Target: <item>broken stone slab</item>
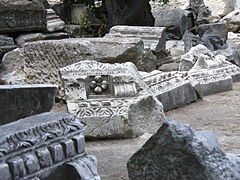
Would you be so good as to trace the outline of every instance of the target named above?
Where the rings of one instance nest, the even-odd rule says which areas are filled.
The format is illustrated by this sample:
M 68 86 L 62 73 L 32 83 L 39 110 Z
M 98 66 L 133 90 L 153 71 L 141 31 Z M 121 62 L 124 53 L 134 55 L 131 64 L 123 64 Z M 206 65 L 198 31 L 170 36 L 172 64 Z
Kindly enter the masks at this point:
M 155 19 L 155 26 L 158 27 L 166 27 L 166 32 L 167 40 L 176 39 L 178 40 L 181 39 L 183 34 L 186 29 L 187 25 L 187 18 L 186 18 L 184 10 L 179 9 L 163 10 L 161 9 L 157 11 L 152 12 Z
M 1 115 L 0 125 L 15 121 L 19 119 L 44 112 L 46 112 L 50 111 L 55 101 L 55 97 L 57 89 L 56 85 L 39 84 L 36 84 L 32 85 L 0 85 L 0 99 L 2 103 L 0 105 L 0 117 Z
M 165 34 L 166 28 L 164 27 L 153 27 L 135 26 L 115 26 L 110 29 L 109 34 L 105 35 L 105 37 L 114 37 L 133 38 L 140 38 L 143 40 L 144 46 L 145 49 L 149 49 L 157 56 L 163 52 L 161 51 L 165 51 L 166 47 L 166 32 Z
M 197 100 L 198 99 L 198 95 L 194 88 L 191 84 L 189 80 L 185 80 L 186 72 L 166 72 L 166 73 L 159 71 L 154 71 L 146 75 L 146 74 L 142 77 L 143 81 L 149 86 L 152 91 L 154 96 L 163 104 L 164 110 L 164 111 L 168 111 L 188 104 Z
M 133 62 L 140 70 L 149 71 L 156 69 L 156 56 L 149 50 L 145 50 L 143 43 L 140 38 L 73 38 L 75 39 L 52 40 L 40 41 L 28 43 L 21 48 L 18 48 L 6 54 L 2 60 L 2 64 L 5 70 L 1 72 L 1 78 L 9 84 L 34 84 L 38 83 L 45 84 L 54 84 L 59 85 L 59 90 L 57 96 L 59 98 L 63 98 L 63 90 L 58 72 L 60 67 L 64 67 L 77 62 L 88 59 L 94 59 L 101 62 L 116 63 Z
M 239 32 L 240 26 L 240 10 L 235 10 L 231 12 L 225 16 L 219 21 L 224 22 L 228 24 L 228 31 L 233 32 Z
M 200 56 L 196 63 L 193 67 L 188 73 L 189 79 L 194 87 L 200 95 L 204 96 L 206 95 L 213 94 L 230 90 L 232 90 L 233 86 L 233 82 L 239 82 L 240 80 L 240 68 L 237 66 L 230 63 L 226 61 L 224 56 L 220 55 L 217 55 L 216 58 L 217 61 L 213 61 L 209 59 L 205 56 L 204 55 L 200 55 Z M 220 62 L 222 61 L 223 63 Z
M 37 41 L 44 40 L 49 40 L 64 39 L 69 38 L 69 34 L 68 33 L 60 32 L 54 32 L 52 33 L 32 33 L 22 34 L 16 37 L 15 39 L 16 43 L 19 47 L 23 47 L 26 43 Z
M 27 0 L 12 0 L 4 1 L 6 0 L 1 0 L 0 3 L 0 33 L 24 32 L 27 31 L 42 31 L 46 30 L 46 13 L 45 8 L 41 2 L 36 0 L 31 1 Z
M 98 138 L 135 137 L 147 132 L 152 133 L 156 131 L 157 127 L 161 126 L 164 116 L 162 104 L 151 94 L 151 91 L 148 87 L 142 80 L 140 75 L 134 64 L 131 63 L 115 64 L 102 63 L 94 61 L 83 61 L 60 69 L 60 73 L 64 84 L 66 100 L 69 113 L 77 115 L 85 126 L 86 131 L 86 136 L 90 138 Z
M 219 69 L 217 70 L 204 70 L 193 73 L 189 73 L 189 77 L 187 77 L 187 78 L 198 93 L 199 94 L 202 96 L 210 95 L 211 94 L 215 94 L 221 92 L 229 91 L 233 89 L 233 79 L 231 76 L 224 72 L 224 70 Z
M 5 54 L 10 51 L 16 48 L 16 46 L 15 46 L 13 38 L 6 35 L 0 35 L 0 64 L 4 55 Z
M 51 179 L 51 177 L 66 177 L 67 174 L 74 174 L 81 179 L 85 179 L 90 178 L 94 180 L 101 180 L 96 170 L 96 157 L 86 155 L 85 149 L 84 130 L 83 126 L 77 117 L 69 114 L 49 112 L 50 113 L 44 113 L 26 118 L 7 124 L 0 126 L 0 173 L 4 180 L 7 179 Z M 59 171 L 63 167 L 70 166 L 67 170 Z
M 198 60 L 201 59 L 198 65 L 196 65 L 194 69 L 203 69 L 216 68 L 224 66 L 230 65 L 232 64 L 228 62 L 226 57 L 222 55 L 216 55 L 216 57 L 212 51 L 211 51 L 205 46 L 201 44 L 191 48 L 190 51 L 181 57 L 179 68 L 180 71 L 188 71 L 193 68 L 193 67 Z
M 157 179 L 182 180 L 186 179 L 207 180 L 224 180 L 228 179 L 235 180 L 240 179 L 240 156 L 224 153 L 221 149 L 217 139 L 213 133 L 209 131 L 199 131 L 185 124 L 177 122 L 173 120 L 169 120 L 164 122 L 164 123 L 157 133 L 152 136 L 129 160 L 127 164 L 129 180 L 142 179 L 150 180 L 151 179 Z

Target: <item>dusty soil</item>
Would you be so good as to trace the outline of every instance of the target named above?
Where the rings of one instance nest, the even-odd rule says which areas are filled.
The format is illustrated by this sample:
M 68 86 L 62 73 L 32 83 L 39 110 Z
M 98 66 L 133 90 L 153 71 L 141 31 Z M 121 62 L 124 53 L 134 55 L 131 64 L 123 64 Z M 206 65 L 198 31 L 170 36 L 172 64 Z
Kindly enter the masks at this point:
M 167 112 L 166 116 L 181 122 L 187 123 L 200 130 L 211 130 L 217 135 L 220 143 L 225 151 L 226 152 L 240 154 L 240 83 L 234 83 L 234 90 L 204 97 L 204 99 L 191 104 L 184 107 Z M 133 139 L 106 140 L 86 141 L 86 150 L 88 154 L 91 154 L 96 156 L 98 160 L 98 171 L 103 180 L 123 180 L 128 179 L 127 171 L 126 167 L 127 161 L 132 155 L 135 152 L 142 146 L 151 135 L 149 134 L 144 134 L 143 136 Z M 66 111 L 65 107 L 61 105 L 56 105 L 53 109 L 53 111 Z

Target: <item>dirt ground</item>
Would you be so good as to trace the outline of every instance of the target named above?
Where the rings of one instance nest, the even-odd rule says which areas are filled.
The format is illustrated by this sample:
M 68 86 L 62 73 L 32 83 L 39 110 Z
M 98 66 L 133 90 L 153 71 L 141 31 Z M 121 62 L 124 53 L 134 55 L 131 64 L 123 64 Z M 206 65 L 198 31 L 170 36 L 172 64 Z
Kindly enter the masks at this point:
M 212 130 L 217 136 L 221 145 L 225 152 L 240 154 L 240 83 L 234 83 L 234 90 L 203 97 L 204 99 L 183 107 L 167 112 L 166 117 L 182 122 L 187 123 L 200 130 Z M 86 141 L 86 153 L 97 156 L 98 162 L 98 172 L 103 180 L 124 180 L 128 179 L 126 164 L 128 159 L 144 144 L 151 135 L 149 134 L 144 134 L 143 136 L 133 139 L 106 140 Z M 57 105 L 53 109 L 53 111 L 66 111 L 66 107 Z

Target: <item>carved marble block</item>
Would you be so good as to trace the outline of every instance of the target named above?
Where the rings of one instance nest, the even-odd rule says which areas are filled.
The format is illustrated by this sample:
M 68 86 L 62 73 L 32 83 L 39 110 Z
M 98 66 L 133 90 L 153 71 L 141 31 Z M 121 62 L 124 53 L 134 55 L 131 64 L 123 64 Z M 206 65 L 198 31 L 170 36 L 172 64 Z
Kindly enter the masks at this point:
M 141 38 L 144 44 L 144 48 L 147 49 L 149 49 L 157 56 L 163 52 L 166 48 L 166 28 L 164 27 L 158 27 L 130 26 L 115 26 L 110 29 L 109 34 L 108 34 L 104 37 L 114 37 L 133 38 Z
M 15 180 L 22 179 L 20 180 L 41 179 L 59 179 L 57 180 L 69 179 L 74 172 L 76 176 L 75 179 L 80 179 L 85 180 L 89 179 L 96 180 L 100 180 L 96 167 L 96 157 L 86 155 L 84 145 L 84 131 L 83 126 L 74 115 L 59 113 L 52 113 L 45 113 L 33 116 L 0 126 L 0 180 Z M 68 167 L 68 171 L 65 171 L 66 167 Z
M 157 70 L 150 73 L 144 73 L 142 76 L 143 81 L 147 84 L 152 91 L 154 95 L 158 100 L 162 102 L 165 111 L 166 111 L 180 107 L 195 101 L 199 98 L 198 97 L 197 93 L 194 88 L 191 84 L 190 81 L 185 79 L 186 75 L 186 72 L 179 72 L 175 71 L 169 72 L 162 72 Z
M 46 11 L 43 5 L 40 1 L 36 0 L 6 0 L 0 0 L 0 33 L 21 32 L 25 31 L 44 30 L 46 29 Z
M 55 101 L 55 97 L 57 89 L 58 86 L 54 85 L 44 84 L 34 84 L 32 85 L 0 85 L 0 117 L 1 115 L 0 121 L 0 125 L 8 123 L 23 118 L 33 115 L 42 113 L 50 111 Z
M 98 137 L 102 138 L 107 137 L 129 137 L 141 135 L 145 132 L 155 132 L 161 124 L 164 117 L 162 105 L 156 98 L 152 96 L 151 91 L 146 84 L 142 81 L 137 69 L 133 63 L 114 64 L 102 63 L 94 61 L 83 61 L 60 69 L 60 73 L 64 84 L 68 111 L 73 114 L 77 115 L 85 126 L 86 130 L 86 136 L 91 137 Z

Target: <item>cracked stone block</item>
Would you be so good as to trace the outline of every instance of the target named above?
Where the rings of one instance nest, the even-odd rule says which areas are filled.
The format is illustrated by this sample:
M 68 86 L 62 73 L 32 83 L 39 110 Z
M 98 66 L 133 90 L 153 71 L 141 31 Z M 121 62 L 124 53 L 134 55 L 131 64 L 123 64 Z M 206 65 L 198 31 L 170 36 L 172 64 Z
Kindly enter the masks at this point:
M 166 28 L 164 27 L 153 27 L 135 26 L 115 26 L 110 29 L 109 34 L 105 35 L 105 37 L 112 37 L 131 38 L 141 38 L 144 44 L 144 48 L 147 49 L 149 49 L 157 56 L 161 55 L 162 52 L 165 51 L 166 47 L 166 32 L 165 34 Z
M 164 117 L 162 105 L 152 94 L 151 89 L 143 82 L 139 73 L 134 64 L 130 63 L 114 64 L 102 63 L 88 60 L 90 61 L 83 61 L 60 69 L 61 77 L 64 85 L 68 111 L 80 118 L 81 122 L 85 125 L 85 133 L 87 137 L 92 138 L 129 137 L 138 136 L 146 132 L 150 133 L 155 131 L 158 126 L 159 128 Z
M 153 92 L 154 96 L 161 102 L 162 102 L 164 109 L 164 111 L 168 111 L 188 104 L 195 101 L 199 98 L 200 98 L 197 92 L 191 84 L 190 81 L 185 79 L 187 73 L 183 72 L 179 72 L 175 71 L 169 72 L 165 72 L 157 71 L 157 70 L 150 73 L 145 73 L 142 77 L 143 81 L 148 85 Z
M 1 116 L 0 125 L 15 121 L 19 119 L 44 112 L 46 112 L 50 111 L 55 101 L 55 95 L 57 90 L 57 86 L 53 85 L 41 84 L 35 84 L 33 85 L 0 85 L 0 101 L 2 102 L 0 105 L 0 114 Z

